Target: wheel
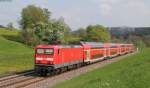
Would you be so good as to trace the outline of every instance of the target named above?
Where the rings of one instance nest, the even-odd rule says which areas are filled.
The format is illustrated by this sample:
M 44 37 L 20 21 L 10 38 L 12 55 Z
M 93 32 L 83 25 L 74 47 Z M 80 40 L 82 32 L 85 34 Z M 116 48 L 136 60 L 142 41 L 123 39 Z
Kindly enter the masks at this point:
M 41 70 L 40 72 L 40 76 L 47 76 L 47 71 L 45 70 Z

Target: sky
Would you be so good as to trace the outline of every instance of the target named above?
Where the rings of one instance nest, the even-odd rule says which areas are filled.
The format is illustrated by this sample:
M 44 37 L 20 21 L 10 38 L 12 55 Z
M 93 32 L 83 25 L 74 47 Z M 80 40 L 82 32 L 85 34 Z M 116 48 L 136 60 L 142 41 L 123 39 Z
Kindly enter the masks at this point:
M 146 27 L 150 26 L 150 0 L 0 0 L 0 25 L 6 25 L 11 22 L 16 26 L 14 27 L 19 27 L 18 21 L 21 19 L 21 14 L 22 8 L 24 8 L 29 5 L 35 5 L 44 8 L 48 8 L 52 13 L 52 18 L 54 18 L 58 19 L 61 17 L 63 17 L 64 18 L 66 23 L 74 30 L 75 30 L 81 27 L 86 27 L 91 24 L 96 25 L 94 24 L 99 24 L 103 25 L 107 27 L 126 26 L 135 27 Z

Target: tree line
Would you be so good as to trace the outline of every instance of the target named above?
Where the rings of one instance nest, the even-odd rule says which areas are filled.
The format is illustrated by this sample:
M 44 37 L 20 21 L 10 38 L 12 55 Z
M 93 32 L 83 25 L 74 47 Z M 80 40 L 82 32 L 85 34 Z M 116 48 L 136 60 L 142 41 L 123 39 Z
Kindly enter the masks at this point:
M 136 46 L 143 47 L 147 46 L 150 47 L 150 27 L 113 27 L 109 28 L 111 34 L 112 40 L 112 42 L 121 42 L 134 43 Z

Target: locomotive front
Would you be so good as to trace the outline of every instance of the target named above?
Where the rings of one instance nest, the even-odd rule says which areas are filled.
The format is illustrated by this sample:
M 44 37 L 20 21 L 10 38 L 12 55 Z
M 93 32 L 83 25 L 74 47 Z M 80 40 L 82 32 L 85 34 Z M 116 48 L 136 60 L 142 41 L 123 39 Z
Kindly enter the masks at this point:
M 55 46 L 45 45 L 38 45 L 35 49 L 35 69 L 36 73 L 46 75 L 46 73 L 50 72 L 48 71 L 53 71 L 54 69 L 55 59 L 56 58 L 55 55 L 56 57 L 55 53 L 56 49 Z

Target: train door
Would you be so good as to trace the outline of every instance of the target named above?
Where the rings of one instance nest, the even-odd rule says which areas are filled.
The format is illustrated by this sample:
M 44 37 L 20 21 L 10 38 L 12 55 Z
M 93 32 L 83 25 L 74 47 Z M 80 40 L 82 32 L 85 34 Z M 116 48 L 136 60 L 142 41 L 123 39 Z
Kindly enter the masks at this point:
M 85 52 L 86 56 L 86 58 L 85 62 L 90 62 L 90 50 L 86 50 Z

